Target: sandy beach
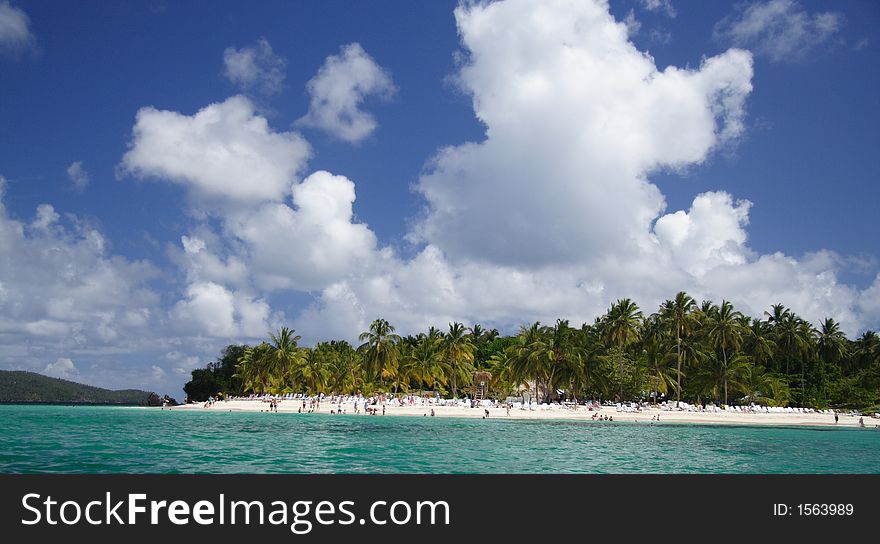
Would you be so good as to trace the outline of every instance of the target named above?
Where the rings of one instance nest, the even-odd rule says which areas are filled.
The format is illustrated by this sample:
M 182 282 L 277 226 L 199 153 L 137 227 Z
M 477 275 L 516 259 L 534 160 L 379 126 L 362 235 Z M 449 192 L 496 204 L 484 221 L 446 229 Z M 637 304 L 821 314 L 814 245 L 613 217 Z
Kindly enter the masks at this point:
M 872 417 L 840 413 L 836 424 L 833 415 L 821 413 L 743 413 L 728 411 L 712 412 L 690 411 L 649 407 L 634 411 L 620 411 L 614 406 L 603 406 L 598 409 L 589 410 L 581 405 L 576 409 L 552 405 L 530 408 L 511 408 L 508 415 L 504 407 L 474 407 L 433 405 L 399 406 L 388 404 L 385 408 L 385 416 L 402 416 L 429 417 L 433 408 L 436 417 L 483 418 L 488 408 L 490 418 L 529 420 L 560 420 L 593 421 L 595 413 L 602 417 L 609 416 L 615 422 L 655 424 L 711 424 L 786 426 L 802 426 L 859 427 L 859 417 L 864 417 L 865 428 L 874 428 L 880 424 L 880 420 Z M 258 400 L 231 400 L 218 402 L 207 408 L 204 402 L 165 408 L 173 410 L 230 411 L 268 412 L 271 404 Z M 278 406 L 277 413 L 296 413 L 302 406 L 302 400 L 282 400 Z M 375 417 L 361 412 L 355 415 L 353 404 L 342 404 L 345 413 L 337 415 L 345 418 L 383 417 L 381 404 Z M 329 414 L 339 406 L 323 400 L 315 412 Z M 595 420 L 597 424 L 606 423 Z

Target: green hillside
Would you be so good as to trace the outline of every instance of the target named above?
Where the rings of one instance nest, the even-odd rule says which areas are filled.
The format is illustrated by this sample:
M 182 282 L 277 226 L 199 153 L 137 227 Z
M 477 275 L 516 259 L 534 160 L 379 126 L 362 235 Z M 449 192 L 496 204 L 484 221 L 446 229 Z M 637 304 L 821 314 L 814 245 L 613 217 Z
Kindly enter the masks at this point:
M 44 376 L 36 373 L 24 371 L 6 371 L 0 370 L 0 403 L 74 403 L 97 404 L 134 405 L 146 405 L 151 393 L 144 391 L 131 389 L 114 391 L 77 383 L 71 381 Z

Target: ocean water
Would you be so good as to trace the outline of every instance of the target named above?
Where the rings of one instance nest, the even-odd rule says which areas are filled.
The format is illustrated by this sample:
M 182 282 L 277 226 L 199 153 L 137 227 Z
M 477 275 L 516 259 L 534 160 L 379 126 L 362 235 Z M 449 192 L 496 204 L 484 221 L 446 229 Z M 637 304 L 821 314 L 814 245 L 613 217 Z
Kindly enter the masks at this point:
M 880 473 L 880 429 L 785 428 L 598 422 L 522 421 L 518 420 L 300 414 L 238 413 L 113 407 L 27 406 L 0 406 L 0 473 L 772 473 Z

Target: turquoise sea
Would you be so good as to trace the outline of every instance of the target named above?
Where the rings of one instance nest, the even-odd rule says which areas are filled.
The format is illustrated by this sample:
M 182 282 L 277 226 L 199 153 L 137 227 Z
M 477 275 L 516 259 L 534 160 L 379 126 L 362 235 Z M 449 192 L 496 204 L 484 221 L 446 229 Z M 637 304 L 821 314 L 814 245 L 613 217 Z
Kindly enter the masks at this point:
M 880 429 L 783 428 L 595 422 L 518 421 L 514 420 L 300 414 L 240 413 L 114 407 L 0 405 L 0 472 L 11 473 L 579 473 L 880 473 Z

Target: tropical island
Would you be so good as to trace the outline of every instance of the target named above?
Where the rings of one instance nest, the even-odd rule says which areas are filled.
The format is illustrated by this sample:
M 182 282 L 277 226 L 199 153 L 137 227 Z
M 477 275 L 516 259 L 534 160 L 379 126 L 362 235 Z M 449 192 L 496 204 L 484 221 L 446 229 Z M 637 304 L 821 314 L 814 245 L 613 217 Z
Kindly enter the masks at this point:
M 10 371 L 0 370 L 0 404 L 80 404 L 103 405 L 158 406 L 177 403 L 169 397 L 159 397 L 156 393 L 134 389 L 110 390 L 26 371 Z
M 836 321 L 828 317 L 817 328 L 781 304 L 774 305 L 759 319 L 739 313 L 729 301 L 699 303 L 682 291 L 647 316 L 631 299 L 620 299 L 592 323 L 575 327 L 562 318 L 550 326 L 537 322 L 523 326 L 516 335 L 504 336 L 494 329 L 451 323 L 447 332 L 432 328 L 416 335 L 399 336 L 390 322 L 378 318 L 360 335 L 357 347 L 344 340 L 323 341 L 312 347 L 301 347 L 296 332 L 284 326 L 259 345 L 230 345 L 206 368 L 194 370 L 184 389 L 190 402 L 212 399 L 257 398 L 273 395 L 289 399 L 315 396 L 396 399 L 431 399 L 464 398 L 533 405 L 599 406 L 601 401 L 614 401 L 615 407 L 667 406 L 747 411 L 745 407 L 762 407 L 767 412 L 827 414 L 833 412 L 874 414 L 880 410 L 880 336 L 869 330 L 854 340 L 848 339 Z

